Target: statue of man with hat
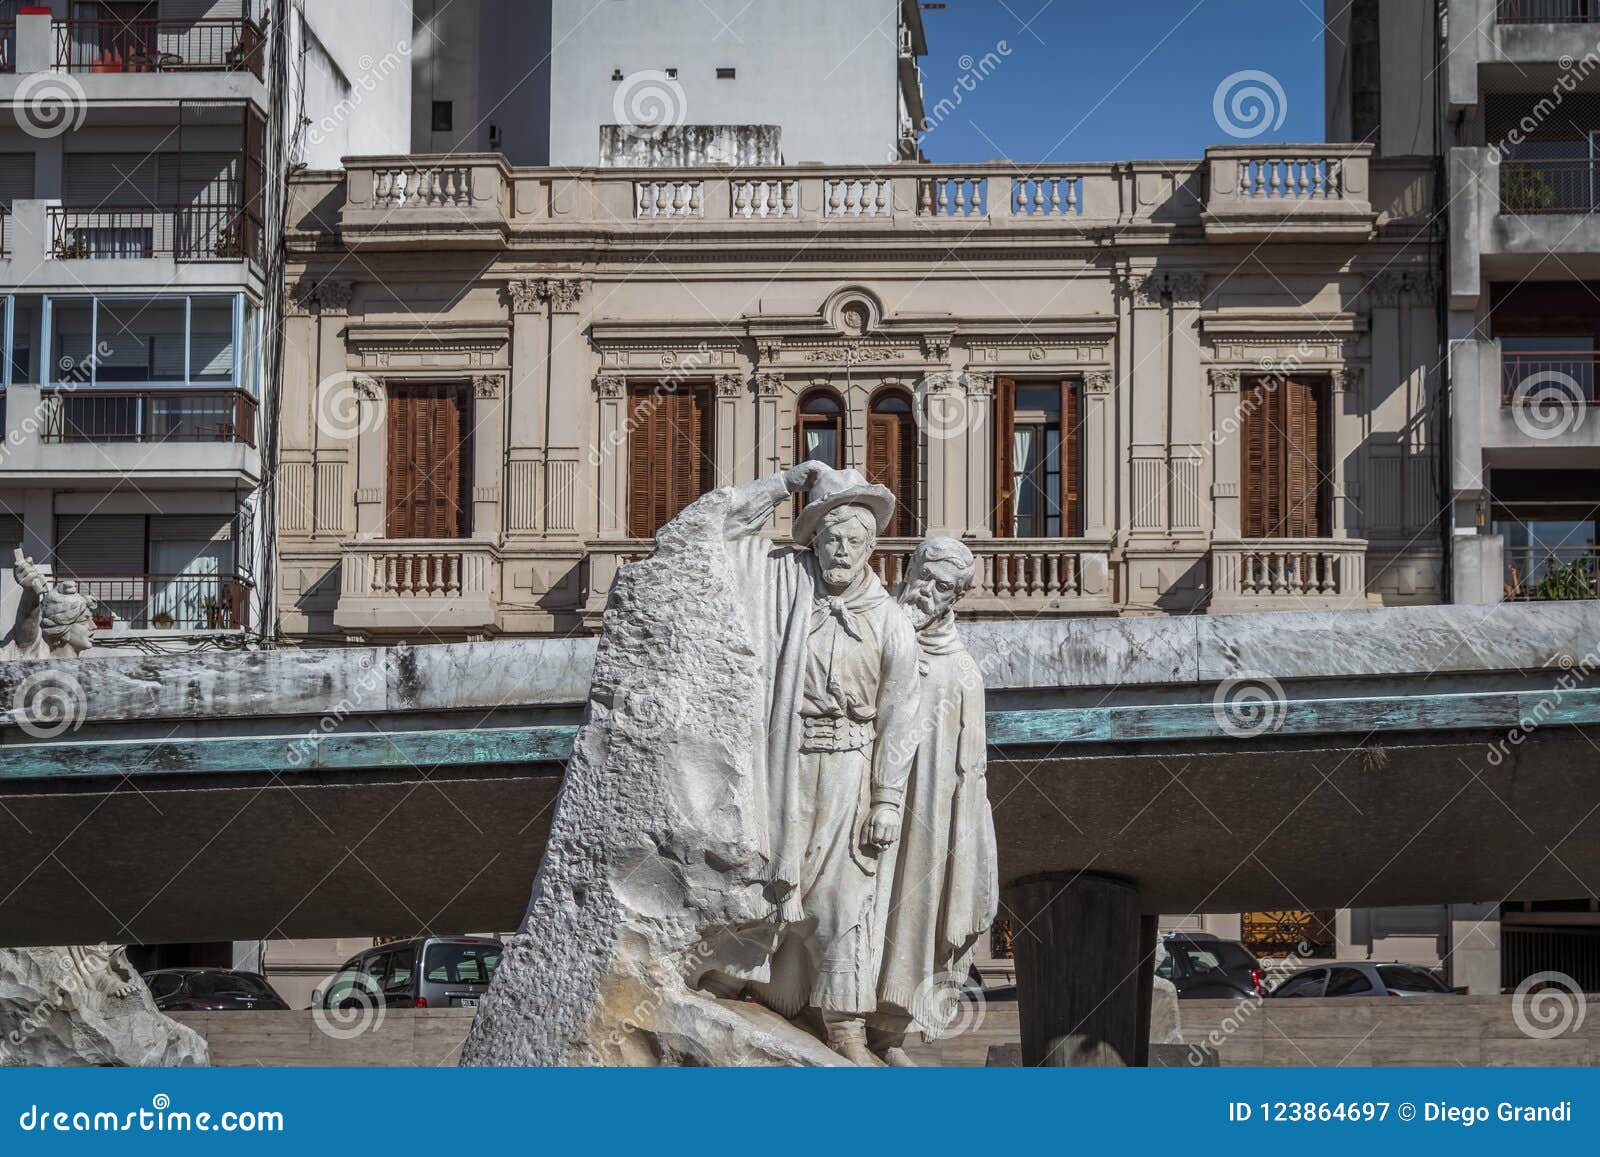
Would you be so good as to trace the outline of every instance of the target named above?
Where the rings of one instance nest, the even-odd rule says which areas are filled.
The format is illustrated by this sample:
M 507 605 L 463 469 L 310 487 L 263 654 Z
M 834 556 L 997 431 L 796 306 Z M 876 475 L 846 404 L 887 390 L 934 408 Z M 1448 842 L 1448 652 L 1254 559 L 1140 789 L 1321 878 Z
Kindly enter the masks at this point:
M 876 1008 L 876 968 L 884 940 L 875 905 L 878 859 L 898 838 L 918 700 L 918 646 L 914 629 L 869 565 L 879 536 L 890 522 L 896 499 L 884 486 L 869 484 L 860 473 L 808 461 L 782 473 L 733 488 L 723 533 L 746 606 L 746 617 L 768 686 L 763 768 L 768 804 L 772 899 L 776 905 L 779 932 L 768 975 L 749 987 L 758 1000 L 786 1016 L 818 1015 L 834 1052 L 860 1064 L 882 1064 L 867 1046 L 865 1017 Z M 758 534 L 772 512 L 798 492 L 807 495 L 793 526 L 793 546 L 780 546 Z

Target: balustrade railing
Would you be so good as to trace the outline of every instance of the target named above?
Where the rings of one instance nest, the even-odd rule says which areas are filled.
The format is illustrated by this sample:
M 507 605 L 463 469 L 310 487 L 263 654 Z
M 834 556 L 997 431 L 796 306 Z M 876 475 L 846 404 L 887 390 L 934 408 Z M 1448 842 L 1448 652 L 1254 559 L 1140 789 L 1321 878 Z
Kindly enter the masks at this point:
M 974 585 L 967 598 L 974 609 L 987 604 L 1016 604 L 1019 608 L 1034 604 L 1069 604 L 1077 600 L 1106 600 L 1106 545 L 1058 539 L 997 539 L 967 542 L 975 557 Z M 882 539 L 872 560 L 873 571 L 891 589 L 902 580 L 919 540 L 911 539 Z
M 663 180 L 643 180 L 635 182 L 635 217 L 642 219 L 674 219 L 699 218 L 704 216 L 704 182 L 700 180 L 667 181 Z
M 238 574 L 185 574 L 73 575 L 80 592 L 94 600 L 93 614 L 97 630 L 114 631 L 120 623 L 134 630 L 249 630 L 252 582 Z
M 1590 600 L 1600 596 L 1600 547 L 1590 546 L 1567 547 L 1508 547 L 1504 549 L 1505 569 L 1504 598 L 1508 601 Z
M 1344 196 L 1342 164 L 1337 158 L 1317 157 L 1276 158 L 1267 156 L 1239 160 L 1239 188 L 1243 197 L 1250 199 L 1336 199 Z
M 744 219 L 795 218 L 798 214 L 798 182 L 790 179 L 734 179 L 731 184 L 730 195 L 731 216 Z
M 189 442 L 235 443 L 253 447 L 256 443 L 257 402 L 241 390 L 212 390 L 172 387 L 144 390 L 121 390 L 86 387 L 46 387 L 41 394 L 42 416 L 40 441 L 48 443 Z
M 395 209 L 411 206 L 433 208 L 454 206 L 465 207 L 471 204 L 471 170 L 469 166 L 448 164 L 428 167 L 405 166 L 381 167 L 373 173 L 373 199 L 378 208 Z
M 1497 21 L 1503 24 L 1567 24 L 1600 22 L 1600 4 L 1593 0 L 1498 0 Z
M 170 20 L 69 19 L 55 23 L 55 68 L 71 72 L 104 73 L 203 71 L 246 71 L 263 78 L 264 39 L 254 21 L 231 19 Z
M 893 217 L 893 185 L 891 179 L 875 177 L 827 179 L 824 183 L 824 211 L 826 217 L 867 219 Z
M 1280 602 L 1288 606 L 1364 599 L 1366 542 L 1358 540 L 1308 539 L 1275 539 L 1216 544 L 1212 550 L 1213 605 L 1241 602 L 1259 605 Z
M 376 540 L 343 544 L 342 595 L 367 600 L 438 600 L 469 597 L 486 598 L 491 591 L 495 555 L 491 546 L 467 540 L 428 540 L 424 541 Z
M 923 216 L 954 217 L 984 217 L 988 215 L 988 178 L 983 175 L 932 176 L 919 182 L 918 213 Z
M 1014 178 L 1012 182 L 1012 210 L 1014 216 L 1046 217 L 1083 215 L 1082 197 L 1084 178 L 1080 176 L 1053 175 Z

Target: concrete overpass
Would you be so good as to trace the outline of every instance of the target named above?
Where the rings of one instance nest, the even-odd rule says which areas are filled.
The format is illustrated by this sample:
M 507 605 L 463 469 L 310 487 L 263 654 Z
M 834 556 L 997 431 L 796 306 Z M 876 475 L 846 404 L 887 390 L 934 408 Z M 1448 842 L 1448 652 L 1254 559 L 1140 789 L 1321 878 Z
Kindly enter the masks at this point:
M 1249 616 L 989 623 L 966 628 L 971 648 L 988 670 L 993 797 L 1006 882 L 1043 873 L 1101 872 L 1131 882 L 1145 914 L 1557 898 L 1600 893 L 1600 685 L 1590 685 L 1600 654 L 1600 603 Z M 399 934 L 515 926 L 527 897 L 585 691 L 593 639 L 398 648 L 85 658 L 73 664 L 11 663 L 0 674 L 0 705 L 14 706 L 0 741 L 0 944 L 205 941 Z M 46 739 L 22 729 L 16 707 L 54 687 L 73 698 L 78 727 Z M 1217 703 L 1245 704 L 1259 687 L 1264 719 Z

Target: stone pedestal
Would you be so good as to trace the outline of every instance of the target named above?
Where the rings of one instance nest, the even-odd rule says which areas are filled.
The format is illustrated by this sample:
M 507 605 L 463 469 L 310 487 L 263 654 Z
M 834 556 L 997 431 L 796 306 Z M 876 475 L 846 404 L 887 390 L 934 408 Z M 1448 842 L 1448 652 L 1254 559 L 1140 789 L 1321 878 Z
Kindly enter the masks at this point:
M 1143 1064 L 1146 1054 L 1141 1042 L 1141 1022 L 1148 1027 L 1148 998 L 1139 994 L 1150 987 L 1138 893 L 1132 883 L 1100 875 L 1064 872 L 1024 878 L 1007 889 L 1004 909 L 1013 921 L 1023 1060 L 1024 1065 Z

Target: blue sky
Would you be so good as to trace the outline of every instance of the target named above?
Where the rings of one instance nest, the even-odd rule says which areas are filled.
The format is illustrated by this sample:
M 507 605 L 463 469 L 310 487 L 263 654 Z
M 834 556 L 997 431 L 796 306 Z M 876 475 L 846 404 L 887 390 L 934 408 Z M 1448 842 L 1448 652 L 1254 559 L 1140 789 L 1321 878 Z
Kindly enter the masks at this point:
M 1197 158 L 1209 144 L 1323 140 L 1323 60 L 1322 0 L 946 0 L 946 9 L 924 11 L 930 53 L 922 62 L 926 104 L 937 125 L 925 138 L 925 152 L 933 162 L 1014 161 L 1096 161 Z M 1214 116 L 1214 98 L 1223 80 L 1240 73 L 1255 73 L 1235 81 L 1234 90 L 1259 90 L 1273 104 L 1272 123 L 1283 113 L 1282 126 L 1249 137 L 1229 136 Z M 1260 122 L 1248 119 L 1253 103 L 1245 92 L 1245 113 L 1232 120 L 1236 129 L 1251 134 Z

